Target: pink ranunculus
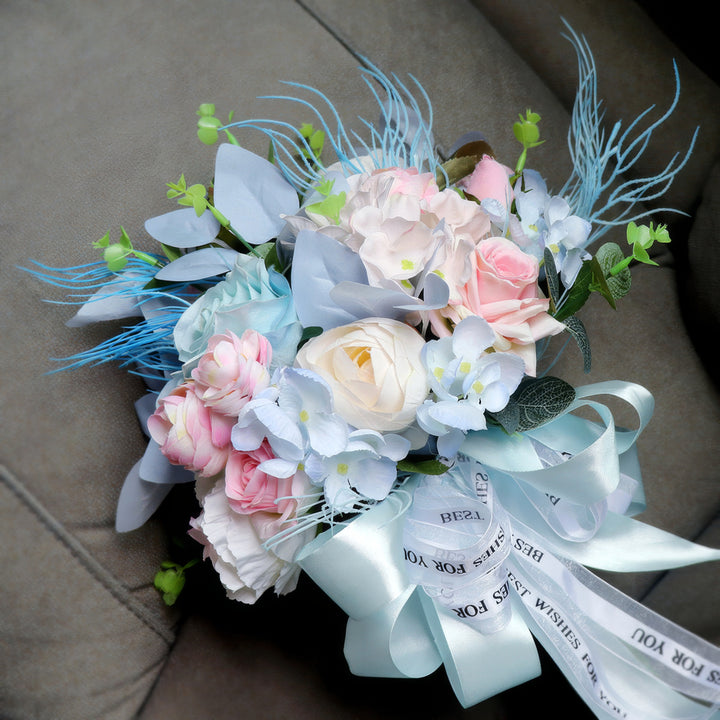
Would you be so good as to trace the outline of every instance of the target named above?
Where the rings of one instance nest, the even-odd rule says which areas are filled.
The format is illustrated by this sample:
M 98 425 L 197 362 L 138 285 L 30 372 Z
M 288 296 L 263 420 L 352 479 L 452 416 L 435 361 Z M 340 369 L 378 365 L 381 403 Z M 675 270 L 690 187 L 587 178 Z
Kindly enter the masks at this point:
M 195 391 L 195 384 L 191 381 L 184 383 L 159 400 L 155 413 L 148 418 L 148 429 L 152 438 L 158 443 L 162 452 L 171 463 L 179 465 L 204 477 L 211 477 L 224 469 L 231 447 L 231 429 L 236 420 L 220 414 L 205 406 Z
M 511 241 L 504 238 L 495 237 L 480 241 L 471 257 L 472 271 L 469 281 L 458 291 L 462 300 L 431 317 L 431 323 L 438 336 L 448 335 L 448 329 L 442 318 L 450 319 L 455 324 L 469 315 L 479 315 L 489 322 L 496 334 L 496 350 L 514 352 L 522 357 L 525 362 L 527 375 L 534 375 L 536 367 L 535 342 L 540 339 L 563 331 L 566 327 L 548 314 L 549 301 L 542 297 L 537 283 L 539 270 L 538 261 L 533 257 L 525 253 Z
M 273 460 L 275 456 L 267 440 L 264 440 L 256 450 L 248 451 L 231 450 L 225 470 L 225 490 L 231 509 L 242 514 L 249 514 L 258 512 L 275 513 L 284 518 L 290 517 L 296 511 L 297 501 L 291 498 L 293 491 L 293 476 L 281 478 L 270 475 L 259 467 L 264 461 Z
M 475 167 L 471 174 L 458 183 L 466 192 L 481 202 L 488 199 L 496 201 L 502 205 L 504 209 L 508 210 L 514 196 L 513 190 L 510 184 L 509 179 L 513 171 L 498 162 L 488 155 L 484 155 Z
M 203 401 L 205 405 L 222 414 L 236 417 L 247 402 L 257 393 L 268 387 L 270 381 L 269 366 L 271 361 L 272 349 L 270 343 L 264 336 L 253 330 L 247 330 L 239 337 L 231 331 L 212 336 L 209 341 L 207 350 L 191 373 L 192 377 L 195 381 L 195 391 Z

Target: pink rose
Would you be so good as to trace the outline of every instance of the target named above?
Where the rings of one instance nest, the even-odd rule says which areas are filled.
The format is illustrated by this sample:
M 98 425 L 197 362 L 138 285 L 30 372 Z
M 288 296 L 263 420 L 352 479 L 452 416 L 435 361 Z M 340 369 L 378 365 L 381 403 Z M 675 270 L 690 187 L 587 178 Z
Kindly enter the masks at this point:
M 536 370 L 535 341 L 562 331 L 566 327 L 548 314 L 549 301 L 542 297 L 537 282 L 539 271 L 538 260 L 525 253 L 510 240 L 495 237 L 480 241 L 471 257 L 472 272 L 468 281 L 459 291 L 461 301 L 432 316 L 433 331 L 441 337 L 450 333 L 443 319 L 448 319 L 455 324 L 469 315 L 480 315 L 491 325 L 497 336 L 496 350 L 514 352 L 522 357 L 525 362 L 527 375 L 534 375 Z
M 274 459 L 275 456 L 267 440 L 264 440 L 258 449 L 250 451 L 231 451 L 225 470 L 225 491 L 231 508 L 238 513 L 247 514 L 259 512 L 276 513 L 284 519 L 293 515 L 296 509 L 297 501 L 288 497 L 293 494 L 293 476 L 285 478 L 277 478 L 265 472 L 259 467 L 262 462 Z
M 514 194 L 509 181 L 512 171 L 499 163 L 488 155 L 484 155 L 471 174 L 462 180 L 459 184 L 466 192 L 481 201 L 488 199 L 498 201 L 507 212 L 509 208 Z
M 171 463 L 183 466 L 190 471 L 199 473 L 202 477 L 210 477 L 222 471 L 227 460 L 230 449 L 231 429 L 236 420 L 220 414 L 205 406 L 195 392 L 195 387 L 193 381 L 187 381 L 159 400 L 154 414 L 148 418 L 148 429 L 152 437 L 160 446 L 161 451 Z
M 207 350 L 191 374 L 196 383 L 195 391 L 207 406 L 222 414 L 237 417 L 243 406 L 258 392 L 268 387 L 270 380 L 269 369 L 272 353 L 271 344 L 264 336 L 253 330 L 246 330 L 240 338 L 231 331 L 212 336 L 209 341 Z

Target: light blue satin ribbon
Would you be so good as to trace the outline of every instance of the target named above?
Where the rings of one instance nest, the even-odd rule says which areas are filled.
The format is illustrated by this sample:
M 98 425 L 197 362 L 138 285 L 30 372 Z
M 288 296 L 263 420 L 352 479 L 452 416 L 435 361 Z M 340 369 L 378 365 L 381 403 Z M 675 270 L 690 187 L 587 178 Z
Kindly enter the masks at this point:
M 310 576 L 349 616 L 344 651 L 351 671 L 358 675 L 386 677 L 424 677 L 443 664 L 460 703 L 467 707 L 539 675 L 540 668 L 536 649 L 523 611 L 514 612 L 510 625 L 498 633 L 483 635 L 471 629 L 406 579 L 401 532 L 409 503 L 404 491 L 413 492 L 413 480 L 400 491 L 344 526 L 326 531 L 303 549 L 297 561 Z M 628 383 L 610 382 L 578 388 L 576 400 L 565 414 L 524 436 L 512 436 L 492 430 L 470 434 L 461 451 L 482 463 L 489 471 L 498 499 L 510 517 L 540 533 L 547 550 L 590 567 L 624 571 L 670 568 L 720 558 L 720 551 L 699 546 L 616 513 L 607 512 L 590 542 L 575 542 L 558 537 L 544 521 L 521 488 L 521 482 L 584 506 L 606 501 L 618 487 L 621 470 L 638 474 L 634 444 L 653 412 L 653 397 L 642 387 Z M 610 410 L 590 397 L 607 394 L 627 401 L 639 417 L 635 430 L 617 430 Z M 545 468 L 534 448 L 533 439 L 559 451 L 572 452 L 570 460 Z M 571 415 L 572 410 L 590 406 L 601 419 L 600 425 Z M 630 512 L 643 502 L 640 491 Z
M 351 672 L 360 676 L 418 678 L 430 674 L 443 664 L 459 702 L 468 707 L 511 687 L 525 682 L 540 674 L 540 665 L 532 635 L 518 613 L 514 613 L 510 624 L 500 632 L 486 636 L 467 629 L 466 625 L 435 604 L 421 588 L 409 583 L 405 575 L 402 542 L 402 527 L 407 509 L 399 497 L 391 497 L 339 530 L 328 530 L 304 548 L 297 560 L 303 569 L 349 616 L 345 644 L 345 655 Z

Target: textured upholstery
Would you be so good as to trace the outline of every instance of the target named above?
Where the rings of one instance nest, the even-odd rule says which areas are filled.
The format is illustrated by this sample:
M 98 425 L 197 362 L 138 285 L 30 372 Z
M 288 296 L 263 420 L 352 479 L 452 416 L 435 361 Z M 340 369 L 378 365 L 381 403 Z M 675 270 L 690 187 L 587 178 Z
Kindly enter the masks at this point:
M 52 266 L 76 265 L 97 259 L 91 242 L 123 225 L 138 246 L 149 245 L 142 222 L 171 208 L 163 185 L 183 173 L 192 181 L 207 182 L 215 152 L 195 140 L 195 110 L 200 102 L 215 102 L 220 114 L 279 117 L 297 124 L 309 118 L 298 106 L 254 98 L 285 91 L 280 80 L 305 82 L 326 92 L 345 119 L 374 112 L 371 93 L 358 80 L 361 57 L 403 78 L 410 72 L 423 84 L 434 106 L 437 143 L 446 148 L 463 132 L 481 129 L 500 157 L 516 157 L 511 123 L 528 105 L 541 114 L 545 144 L 533 152 L 533 161 L 558 188 L 570 170 L 565 138 L 576 80 L 575 54 L 562 33 L 561 15 L 588 38 L 598 63 L 608 121 L 633 117 L 652 102 L 666 108 L 673 94 L 672 57 L 677 57 L 683 88 L 678 110 L 651 148 L 640 172 L 655 171 L 686 146 L 697 123 L 718 116 L 720 92 L 716 83 L 691 64 L 631 0 L 541 0 L 531 3 L 486 0 L 317 0 L 110 2 L 5 0 L 0 6 L 0 163 L 0 291 L 3 301 L 0 313 L 0 525 L 0 717 L 10 720 L 62 720 L 160 718 L 403 717 L 406 708 L 417 718 L 501 718 L 561 695 L 568 718 L 586 714 L 550 663 L 540 679 L 462 712 L 441 671 L 425 681 L 404 682 L 350 677 L 342 659 L 343 614 L 305 578 L 290 597 L 264 599 L 253 609 L 223 600 L 207 567 L 200 567 L 179 607 L 167 609 L 152 586 L 154 571 L 173 551 L 165 512 L 131 534 L 114 532 L 114 509 L 123 479 L 145 445 L 132 403 L 143 392 L 140 381 L 109 365 L 54 374 L 52 358 L 72 355 L 109 337 L 117 327 L 65 328 L 73 308 L 44 304 L 65 299 L 65 292 L 16 269 L 34 259 Z M 718 378 L 707 339 L 718 329 L 718 242 L 712 228 L 718 207 L 720 128 L 707 121 L 691 161 L 670 193 L 670 202 L 693 216 L 674 225 L 674 252 L 660 255 L 661 268 L 642 268 L 634 274 L 635 288 L 614 314 L 595 301 L 584 316 L 595 352 L 593 374 L 584 378 L 574 349 L 566 351 L 556 372 L 576 383 L 613 378 L 644 383 L 656 397 L 656 415 L 641 439 L 640 453 L 649 505 L 643 520 L 681 535 L 719 546 L 717 472 L 720 455 L 720 412 L 713 383 Z M 720 641 L 717 614 L 701 592 L 717 581 L 717 568 L 702 567 L 670 573 L 608 578 L 617 586 L 713 641 Z M 242 143 L 261 154 L 266 146 L 258 135 L 247 134 Z M 179 505 L 192 507 L 190 494 L 177 492 Z M 383 710 L 376 708 L 379 696 L 389 697 Z

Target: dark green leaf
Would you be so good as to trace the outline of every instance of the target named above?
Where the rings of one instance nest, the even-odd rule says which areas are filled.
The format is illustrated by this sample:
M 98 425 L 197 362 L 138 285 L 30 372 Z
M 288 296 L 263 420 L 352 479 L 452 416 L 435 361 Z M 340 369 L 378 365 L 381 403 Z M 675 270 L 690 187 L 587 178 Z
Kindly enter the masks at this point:
M 616 275 L 610 276 L 612 268 L 625 259 L 622 249 L 615 243 L 606 243 L 596 251 L 595 259 L 600 270 L 594 279 L 601 287 L 604 280 L 605 287 L 599 292 L 615 307 L 615 300 L 619 299 L 629 292 L 631 284 L 631 274 L 628 268 L 623 269 Z M 608 295 L 613 299 L 611 303 Z
M 397 463 L 397 469 L 402 472 L 414 473 L 428 475 L 441 475 L 447 472 L 449 468 L 437 459 L 413 460 L 405 458 Z
M 582 354 L 583 358 L 583 368 L 585 373 L 589 373 L 591 369 L 591 354 L 588 336 L 583 323 L 577 316 L 572 316 L 565 319 L 564 322 L 568 330 L 575 339 Z
M 562 321 L 578 312 L 586 302 L 589 297 L 591 292 L 590 285 L 593 275 L 593 266 L 592 261 L 586 260 L 582 265 L 574 283 L 567 293 L 564 301 L 561 307 L 555 311 L 554 317 L 558 320 Z
M 476 165 L 480 158 L 473 156 L 464 156 L 450 159 L 441 165 L 447 175 L 447 184 L 452 185 L 461 179 L 472 173 Z M 436 175 L 437 184 L 442 191 L 446 185 L 445 175 L 439 169 Z
M 323 330 L 321 327 L 312 326 L 304 328 L 301 337 L 298 347 L 302 347 L 309 340 L 322 334 Z
M 564 411 L 575 398 L 575 389 L 566 382 L 556 377 L 548 376 L 541 378 L 528 378 L 522 382 L 511 398 L 510 403 L 516 405 L 519 415 L 518 423 L 515 431 L 521 432 L 529 430 L 544 424 Z
M 512 434 L 517 431 L 520 421 L 520 408 L 511 400 L 502 411 L 491 413 L 487 413 L 487 416 L 501 426 L 508 434 Z
M 545 275 L 547 282 L 549 295 L 550 297 L 551 309 L 557 307 L 559 296 L 559 282 L 558 275 L 552 252 L 549 248 L 545 248 L 544 253 L 544 263 Z

